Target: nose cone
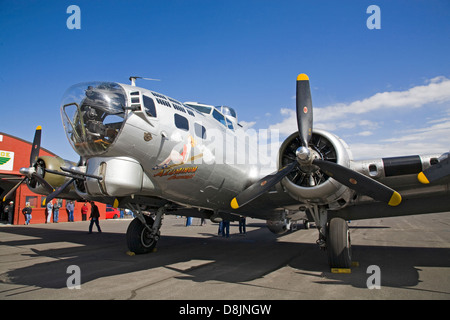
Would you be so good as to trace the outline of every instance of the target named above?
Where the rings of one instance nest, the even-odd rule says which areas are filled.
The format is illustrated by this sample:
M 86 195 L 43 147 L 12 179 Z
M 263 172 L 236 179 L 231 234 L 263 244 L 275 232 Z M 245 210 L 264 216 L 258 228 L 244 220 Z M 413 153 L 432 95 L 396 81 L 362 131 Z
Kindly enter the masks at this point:
M 103 154 L 113 145 L 117 138 L 125 120 L 125 112 L 127 105 L 127 96 L 125 91 L 118 83 L 103 82 L 80 83 L 73 86 L 66 91 L 61 104 L 61 113 L 65 130 L 67 137 L 75 151 L 81 156 L 91 156 Z

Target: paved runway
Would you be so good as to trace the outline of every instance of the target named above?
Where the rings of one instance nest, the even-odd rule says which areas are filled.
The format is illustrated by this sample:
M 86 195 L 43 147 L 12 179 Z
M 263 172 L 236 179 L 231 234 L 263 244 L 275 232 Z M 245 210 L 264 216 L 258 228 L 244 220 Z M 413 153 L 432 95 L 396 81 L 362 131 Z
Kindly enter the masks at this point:
M 74 299 L 131 299 L 246 300 L 349 299 L 450 299 L 450 214 L 439 214 L 359 221 L 350 223 L 354 259 L 360 265 L 353 268 L 351 274 L 335 274 L 330 272 L 325 254 L 316 246 L 317 233 L 315 229 L 301 230 L 278 237 L 268 231 L 264 221 L 248 219 L 247 235 L 239 235 L 237 224 L 231 224 L 231 237 L 227 239 L 217 236 L 217 225 L 210 222 L 205 226 L 198 226 L 199 220 L 194 218 L 194 226 L 184 227 L 185 220 L 166 215 L 161 232 L 162 236 L 155 253 L 131 256 L 127 254 L 125 235 L 129 220 L 115 220 L 101 221 L 103 233 L 87 234 L 88 222 L 63 223 L 47 225 L 13 226 L 0 226 L 0 299 L 41 299 L 45 300 Z M 379 267 L 380 289 L 367 289 L 367 283 L 371 274 L 366 271 L 371 264 Z M 75 286 L 78 273 L 80 289 L 69 289 L 66 285 Z M 69 266 L 77 266 L 74 272 Z

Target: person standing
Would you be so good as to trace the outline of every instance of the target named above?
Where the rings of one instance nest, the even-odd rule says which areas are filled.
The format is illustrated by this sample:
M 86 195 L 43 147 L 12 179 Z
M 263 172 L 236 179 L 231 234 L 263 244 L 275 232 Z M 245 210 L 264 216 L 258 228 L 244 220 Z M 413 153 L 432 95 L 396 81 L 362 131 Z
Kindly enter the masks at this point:
M 32 218 L 32 209 L 29 202 L 26 202 L 26 204 L 25 208 L 23 208 L 22 212 L 25 216 L 25 225 L 28 225 L 30 222 Z
M 100 227 L 99 222 L 100 215 L 98 207 L 93 200 L 92 202 L 91 200 L 91 213 L 90 217 L 91 221 L 89 227 L 89 234 L 91 234 L 93 225 L 95 223 L 99 233 L 101 233 L 102 232 Z
M 82 221 L 86 221 L 87 220 L 87 216 L 88 210 L 87 202 L 85 202 L 82 207 L 81 209 Z
M 239 220 L 239 233 L 242 234 L 246 234 L 246 218 L 245 216 L 241 216 Z
M 223 220 L 222 225 L 222 237 L 224 237 L 229 238 L 230 222 L 229 220 Z
M 53 207 L 53 200 L 47 203 L 47 216 L 46 223 L 50 223 L 50 218 L 52 217 Z
M 68 221 L 70 222 L 74 222 L 74 215 L 73 217 L 74 209 L 74 205 L 73 201 L 68 201 L 66 205 L 66 209 L 68 213 Z
M 12 201 L 10 201 L 9 204 L 4 207 L 4 211 L 5 219 L 7 219 L 7 223 L 9 224 L 13 224 L 14 206 L 14 202 Z
M 59 217 L 59 213 L 60 205 L 58 200 L 56 200 L 54 205 L 53 206 L 53 221 L 54 223 L 58 223 Z

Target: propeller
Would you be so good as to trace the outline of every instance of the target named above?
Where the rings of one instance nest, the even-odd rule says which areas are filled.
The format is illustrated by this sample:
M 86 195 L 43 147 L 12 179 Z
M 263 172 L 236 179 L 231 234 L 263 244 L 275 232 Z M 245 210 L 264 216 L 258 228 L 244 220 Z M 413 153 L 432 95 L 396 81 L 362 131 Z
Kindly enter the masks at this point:
M 37 180 L 40 183 L 50 192 L 54 192 L 54 188 L 44 179 L 36 171 L 40 171 L 38 167 L 38 159 L 40 150 L 41 136 L 41 131 L 42 129 L 40 125 L 36 129 L 30 154 L 30 168 L 21 168 L 20 171 L 25 177 L 18 183 L 4 196 L 3 201 L 10 199 L 18 187 L 23 183 L 27 181 L 31 181 L 33 179 Z
M 102 181 L 103 177 L 95 175 L 88 174 L 75 170 L 67 168 L 61 167 L 60 168 L 63 172 L 56 171 L 47 169 L 46 171 L 55 174 L 60 175 L 71 178 L 66 182 L 62 185 L 54 190 L 42 201 L 42 205 L 44 206 L 49 202 L 55 198 L 62 192 L 71 184 L 77 180 L 83 180 L 87 177 L 93 178 Z M 84 162 L 84 160 L 81 156 L 78 165 L 82 165 Z
M 57 188 L 52 192 L 44 199 L 43 198 L 42 205 L 44 206 L 55 198 L 62 192 L 72 183 L 75 181 L 75 178 L 72 178 L 69 180 L 61 186 Z
M 275 173 L 271 174 L 256 182 L 232 199 L 231 206 L 233 209 L 237 209 L 257 198 L 276 184 L 298 166 L 309 166 L 313 165 L 318 167 L 328 175 L 344 185 L 354 190 L 359 193 L 370 196 L 375 200 L 386 202 L 391 206 L 396 206 L 400 204 L 402 199 L 399 193 L 388 187 L 360 173 L 345 167 L 329 161 L 324 161 L 314 156 L 309 147 L 309 142 L 312 136 L 313 118 L 312 102 L 310 88 L 309 79 L 306 74 L 301 74 L 297 76 L 296 99 L 296 108 L 298 131 L 301 145 L 296 151 L 296 161 L 293 162 Z
M 450 153 L 445 153 L 439 158 L 439 162 L 433 165 L 427 169 L 422 172 L 418 173 L 418 180 L 424 184 L 428 184 L 436 181 L 445 177 L 450 176 Z
M 270 189 L 274 185 L 283 179 L 286 175 L 290 173 L 297 164 L 294 162 L 282 168 L 277 172 L 267 176 L 263 178 L 246 189 L 233 199 L 230 206 L 234 209 L 236 209 L 250 202 L 264 193 Z

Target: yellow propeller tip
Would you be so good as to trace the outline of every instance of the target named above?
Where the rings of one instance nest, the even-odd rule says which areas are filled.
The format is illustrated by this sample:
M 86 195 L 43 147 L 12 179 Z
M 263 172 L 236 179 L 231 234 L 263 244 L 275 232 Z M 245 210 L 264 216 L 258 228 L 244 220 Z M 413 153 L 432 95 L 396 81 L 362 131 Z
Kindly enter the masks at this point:
M 236 198 L 233 198 L 231 202 L 231 207 L 234 209 L 238 209 L 239 207 L 238 203 L 237 202 Z
M 417 177 L 419 181 L 423 184 L 427 184 L 431 183 L 429 181 L 423 172 L 420 172 Z
M 37 126 L 36 130 L 42 130 L 42 127 L 41 126 Z
M 394 191 L 393 195 L 392 195 L 390 200 L 388 204 L 391 206 L 397 206 L 402 202 L 402 198 L 400 194 L 399 193 Z
M 113 204 L 113 208 L 116 208 L 117 209 L 119 205 L 119 203 L 118 199 L 115 199 Z
M 297 81 L 309 80 L 309 77 L 305 74 L 299 74 L 297 78 Z

